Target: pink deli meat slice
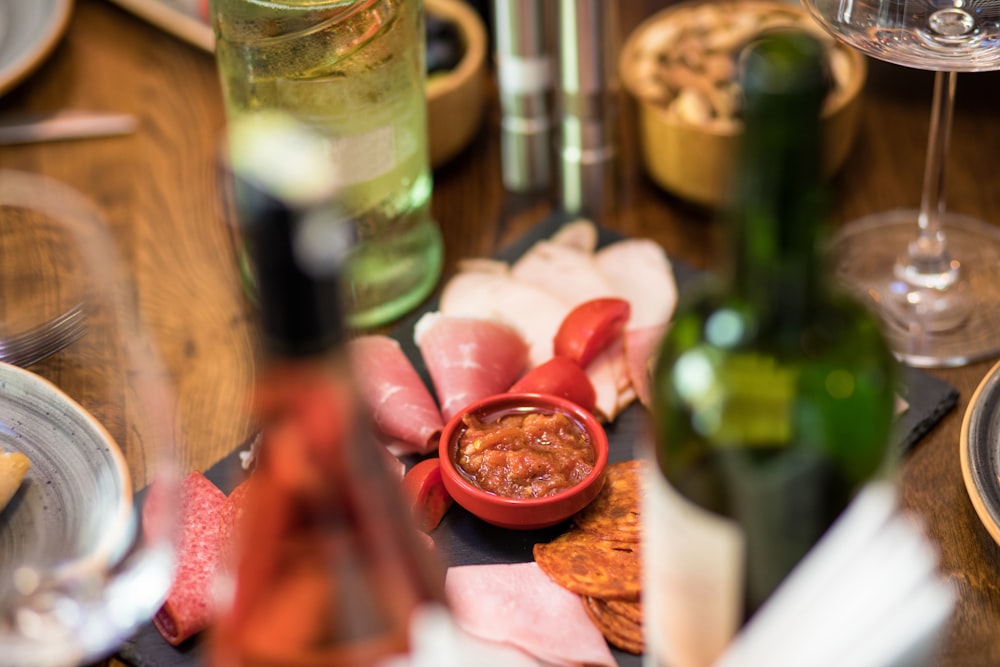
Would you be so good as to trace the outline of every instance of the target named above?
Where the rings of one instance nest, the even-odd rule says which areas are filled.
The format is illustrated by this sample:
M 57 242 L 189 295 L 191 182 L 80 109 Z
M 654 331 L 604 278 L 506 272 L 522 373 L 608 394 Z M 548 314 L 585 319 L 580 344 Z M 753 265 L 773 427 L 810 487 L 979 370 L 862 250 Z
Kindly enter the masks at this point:
M 511 644 L 549 664 L 570 665 L 591 665 L 613 667 L 617 664 L 603 636 L 590 620 L 579 597 L 550 580 L 534 562 L 513 564 L 453 566 L 447 570 L 445 592 L 458 626 L 470 634 L 485 640 Z
M 666 324 L 672 316 L 677 302 L 677 288 L 672 266 L 662 247 L 650 239 L 625 239 L 611 244 L 597 251 L 594 256 L 596 267 L 612 287 L 616 295 L 630 302 L 631 314 L 625 329 L 630 330 Z
M 414 337 L 430 375 L 441 406 L 442 417 L 446 421 L 473 401 L 503 392 L 527 370 L 529 352 L 528 345 L 513 327 L 490 320 L 447 316 L 435 311 L 422 316 L 415 326 Z
M 618 337 L 591 361 L 585 370 L 594 388 L 596 396 L 595 407 L 593 411 L 600 420 L 610 423 L 635 399 L 636 393 L 631 383 L 623 337 Z
M 367 335 L 353 339 L 348 346 L 359 391 L 369 410 L 376 427 L 380 432 L 380 440 L 395 443 L 394 451 L 401 453 L 406 451 L 424 454 L 436 449 L 438 437 L 443 427 L 443 420 L 435 400 L 396 340 L 385 335 Z
M 625 352 L 631 384 L 640 402 L 648 408 L 651 407 L 652 394 L 651 387 L 652 366 L 660 344 L 669 326 L 664 324 L 626 331 L 624 335 L 624 342 Z
M 227 500 L 225 494 L 200 472 L 193 472 L 184 479 L 181 487 L 180 536 L 177 555 L 177 570 L 166 600 L 152 620 L 153 624 L 168 643 L 175 646 L 207 627 L 213 617 L 212 592 L 214 581 L 222 557 L 221 526 Z M 144 513 L 144 520 L 152 518 Z M 151 515 L 157 510 L 150 510 Z
M 537 242 L 511 266 L 511 274 L 516 280 L 533 285 L 548 292 L 559 299 L 575 306 L 586 301 L 603 297 L 616 296 L 613 286 L 599 270 L 593 253 L 551 241 L 542 240 Z
M 591 253 L 595 251 L 599 238 L 598 230 L 594 222 L 585 218 L 581 218 L 562 225 L 549 239 L 552 242 L 567 247 L 574 248 L 581 251 Z
M 446 315 L 484 319 L 502 322 L 515 328 L 530 346 L 530 366 L 535 368 L 553 357 L 553 339 L 562 321 L 572 308 L 572 304 L 536 286 L 514 279 L 506 263 L 495 260 L 462 261 L 459 272 L 450 279 L 443 289 L 440 302 L 440 312 Z

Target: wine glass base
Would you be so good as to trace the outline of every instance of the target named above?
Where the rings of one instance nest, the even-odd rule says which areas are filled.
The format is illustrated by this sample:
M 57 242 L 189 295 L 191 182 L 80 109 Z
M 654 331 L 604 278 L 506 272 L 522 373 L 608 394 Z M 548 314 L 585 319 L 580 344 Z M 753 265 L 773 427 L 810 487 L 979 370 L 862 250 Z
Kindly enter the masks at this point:
M 956 301 L 960 314 L 942 330 L 940 324 L 932 326 L 921 321 L 918 310 L 931 301 L 923 297 L 933 296 L 933 289 L 911 292 L 904 297 L 894 269 L 897 260 L 916 237 L 918 212 L 914 210 L 895 210 L 868 216 L 841 228 L 830 242 L 836 279 L 872 302 L 883 323 L 885 335 L 896 357 L 906 364 L 917 367 L 957 367 L 1000 353 L 1000 228 L 957 214 L 947 213 L 943 220 L 943 230 L 947 239 L 948 254 L 961 266 L 959 282 L 948 290 L 950 298 Z

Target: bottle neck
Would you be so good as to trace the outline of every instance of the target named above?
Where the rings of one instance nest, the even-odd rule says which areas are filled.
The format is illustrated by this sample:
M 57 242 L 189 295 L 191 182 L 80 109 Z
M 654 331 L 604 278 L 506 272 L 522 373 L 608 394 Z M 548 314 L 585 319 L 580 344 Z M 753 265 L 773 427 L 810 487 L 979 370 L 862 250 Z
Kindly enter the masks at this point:
M 806 316 L 822 290 L 825 271 L 822 247 L 824 240 L 825 189 L 821 174 L 819 109 L 807 95 L 764 97 L 748 114 L 737 176 L 734 204 L 729 217 L 729 275 L 732 289 L 756 307 L 777 314 Z

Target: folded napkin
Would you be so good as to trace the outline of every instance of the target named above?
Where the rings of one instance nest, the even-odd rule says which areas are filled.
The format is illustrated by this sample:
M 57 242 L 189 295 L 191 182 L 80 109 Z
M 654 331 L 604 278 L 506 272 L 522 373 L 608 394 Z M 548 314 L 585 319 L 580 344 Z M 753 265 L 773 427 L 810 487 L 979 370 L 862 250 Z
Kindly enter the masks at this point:
M 890 482 L 876 482 L 865 488 L 839 519 L 732 642 L 714 667 L 747 667 L 763 665 L 770 667 L 843 667 L 915 667 L 928 661 L 955 604 L 955 592 L 938 574 L 936 552 L 924 536 L 918 522 L 898 508 L 896 493 Z

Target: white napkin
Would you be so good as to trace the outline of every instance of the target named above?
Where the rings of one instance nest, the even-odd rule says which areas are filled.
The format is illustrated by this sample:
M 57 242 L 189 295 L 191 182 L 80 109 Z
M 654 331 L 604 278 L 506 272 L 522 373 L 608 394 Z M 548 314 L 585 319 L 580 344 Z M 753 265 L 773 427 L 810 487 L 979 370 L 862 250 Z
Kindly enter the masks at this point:
M 763 665 L 770 667 L 843 667 L 913 667 L 926 661 L 954 607 L 955 592 L 938 574 L 936 553 L 913 518 L 899 509 L 895 490 L 889 482 L 871 482 L 733 641 L 714 667 L 747 667 Z

